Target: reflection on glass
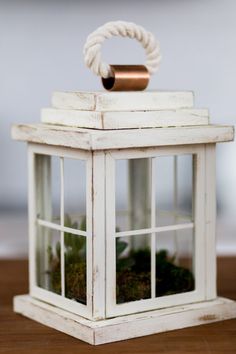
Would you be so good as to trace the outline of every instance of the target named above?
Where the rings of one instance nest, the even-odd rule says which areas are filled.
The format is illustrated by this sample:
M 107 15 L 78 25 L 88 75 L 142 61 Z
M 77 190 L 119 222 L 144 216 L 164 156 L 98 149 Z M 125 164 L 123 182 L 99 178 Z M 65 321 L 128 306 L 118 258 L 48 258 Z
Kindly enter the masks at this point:
M 70 227 L 74 229 L 81 229 L 81 226 L 83 231 L 86 231 L 86 161 L 76 159 L 64 158 L 64 199 L 65 221 L 65 226 Z
M 55 230 L 50 229 L 42 226 L 37 226 L 37 243 L 36 256 L 37 264 L 36 262 L 37 278 L 37 285 L 45 289 L 53 292 L 57 294 L 61 294 L 61 277 L 60 246 L 60 232 Z
M 140 235 L 136 236 L 116 238 L 116 300 L 118 304 L 121 303 L 150 298 L 151 294 L 151 258 L 150 247 L 148 246 L 149 240 L 149 235 Z M 137 247 L 137 243 L 141 245 Z
M 193 187 L 192 183 L 193 177 L 193 159 L 192 155 L 180 155 L 178 156 L 164 156 L 155 158 L 156 188 L 156 222 L 157 226 L 163 226 L 187 223 L 192 221 L 192 201 Z
M 42 226 L 38 226 L 36 258 L 37 262 L 36 271 L 37 269 L 37 285 L 40 287 L 57 294 L 61 295 L 62 291 L 61 282 L 61 251 L 60 232 Z M 71 233 L 64 233 L 64 254 L 65 288 L 65 297 L 69 298 L 81 303 L 86 304 L 86 296 L 87 298 L 86 289 L 86 237 L 75 235 Z
M 52 209 L 52 216 L 51 220 L 52 222 L 60 224 L 60 189 L 61 185 L 60 166 L 60 158 L 55 156 L 51 156 L 51 189 Z
M 42 155 L 38 154 L 36 156 L 36 193 L 37 197 L 36 202 L 37 213 L 37 217 L 44 220 L 60 224 L 60 158 L 55 156 Z
M 116 160 L 116 184 L 115 188 L 116 216 L 116 226 L 118 231 L 125 231 L 149 228 L 151 225 L 150 208 L 151 210 L 151 196 L 150 191 L 151 187 L 150 158 L 143 158 L 139 159 Z

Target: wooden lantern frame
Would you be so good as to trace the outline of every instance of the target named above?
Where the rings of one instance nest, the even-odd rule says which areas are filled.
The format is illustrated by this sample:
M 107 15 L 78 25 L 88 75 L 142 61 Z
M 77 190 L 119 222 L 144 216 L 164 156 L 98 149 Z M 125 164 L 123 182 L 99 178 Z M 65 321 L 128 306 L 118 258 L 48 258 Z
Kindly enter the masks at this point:
M 110 151 L 106 153 L 106 204 L 107 208 L 106 215 L 106 248 L 108 251 L 106 257 L 106 261 L 109 266 L 106 270 L 106 312 L 108 317 L 118 316 L 172 306 L 174 304 L 178 305 L 202 301 L 210 298 L 214 298 L 216 293 L 214 276 L 215 272 L 215 263 L 209 256 L 214 248 L 215 242 L 213 229 L 207 236 L 209 244 L 207 249 L 204 241 L 206 218 L 206 213 L 211 213 L 211 219 L 207 221 L 213 225 L 216 219 L 213 213 L 215 202 L 213 194 L 206 193 L 206 181 L 210 179 L 209 184 L 213 189 L 215 184 L 214 177 L 212 173 L 212 158 L 214 162 L 214 146 L 194 145 L 187 146 L 168 147 L 163 147 L 141 150 L 130 150 Z M 156 197 L 155 188 L 156 180 L 154 164 L 154 159 L 163 156 L 174 156 L 189 155 L 193 155 L 194 182 L 193 191 L 193 207 L 194 213 L 193 217 L 194 221 L 188 223 L 165 226 L 156 226 Z M 150 159 L 151 179 L 151 228 L 119 232 L 115 232 L 115 173 L 115 160 L 124 159 L 136 159 L 145 158 Z M 155 296 L 155 273 L 156 233 L 189 229 L 194 229 L 194 244 L 193 255 L 195 275 L 195 290 L 189 292 L 159 297 Z M 151 239 L 151 298 L 122 304 L 116 304 L 115 259 L 115 238 L 141 235 L 149 234 Z M 205 267 L 210 267 L 209 274 L 212 274 L 208 280 Z M 207 204 L 207 208 L 212 210 L 205 210 L 205 201 Z M 205 288 L 208 283 L 208 290 Z
M 52 304 L 56 303 L 60 307 L 84 317 L 91 319 L 98 319 L 130 314 L 171 306 L 184 304 L 212 299 L 216 297 L 215 264 L 215 242 L 213 225 L 215 224 L 215 198 L 213 193 L 215 184 L 214 174 L 215 148 L 214 144 L 206 145 L 194 145 L 171 147 L 148 148 L 144 151 L 140 150 L 112 150 L 97 154 L 80 150 L 34 144 L 29 144 L 29 184 L 30 264 L 30 295 Z M 151 166 L 152 206 L 151 215 L 152 224 L 149 229 L 118 232 L 115 231 L 115 160 L 124 158 L 129 159 L 141 158 L 152 159 L 162 156 L 176 156 L 192 154 L 194 158 L 194 213 L 194 222 L 160 227 L 156 226 L 155 213 L 155 170 Z M 196 289 L 190 293 L 185 293 L 156 298 L 155 293 L 155 237 L 158 232 L 181 230 L 186 228 L 195 229 L 195 237 L 194 250 Z M 140 235 L 141 234 L 151 234 L 152 278 L 152 298 L 148 299 L 116 305 L 115 256 L 115 238 L 120 237 Z M 61 235 L 61 273 L 62 295 L 57 295 L 36 285 L 36 248 L 37 226 L 43 226 L 50 229 L 59 231 Z M 86 161 L 86 231 L 71 229 L 64 226 L 64 174 L 63 163 L 65 158 L 71 158 Z M 87 241 L 87 306 L 65 298 L 64 251 L 63 243 L 64 232 L 86 237 Z M 42 203 L 41 207 L 47 210 L 50 204 L 50 166 L 46 157 L 56 156 L 60 158 L 61 188 L 60 225 L 37 217 L 38 212 L 37 205 L 42 198 L 46 198 Z M 41 172 L 40 177 L 36 175 L 36 155 L 44 156 L 40 166 Z M 96 198 L 93 199 L 92 192 L 94 188 L 96 192 Z M 205 246 L 205 236 L 208 242 Z M 105 264 L 109 265 L 105 271 Z M 91 276 L 96 273 L 96 277 Z
M 215 179 L 215 143 L 233 140 L 234 132 L 232 127 L 226 126 L 208 125 L 208 118 L 202 112 L 198 118 L 195 112 L 173 112 L 175 126 L 160 128 L 163 120 L 159 111 L 156 116 L 151 110 L 152 123 L 158 126 L 145 129 L 120 129 L 120 124 L 132 124 L 134 112 L 124 112 L 124 119 L 119 122 L 118 127 L 112 130 L 100 128 L 93 129 L 78 127 L 46 124 L 24 125 L 14 126 L 12 132 L 13 138 L 28 142 L 29 179 L 29 232 L 30 294 L 15 297 L 14 304 L 15 311 L 90 343 L 99 344 L 225 319 L 236 316 L 236 303 L 230 300 L 217 298 L 216 289 L 216 262 L 215 239 L 216 206 Z M 65 290 L 63 285 L 61 295 L 55 294 L 38 286 L 36 278 L 36 231 L 38 225 L 60 232 L 61 252 L 61 283 L 64 284 L 64 254 L 63 249 L 64 231 L 86 237 L 87 243 L 86 253 L 87 265 L 87 300 L 86 305 L 65 298 Z M 156 226 L 155 185 L 156 178 L 153 163 L 155 158 L 162 156 L 171 156 L 175 157 L 181 155 L 193 155 L 193 221 L 185 224 L 162 226 Z M 151 223 L 150 228 L 125 231 L 116 231 L 115 218 L 115 161 L 122 159 L 144 159 L 150 160 L 151 190 Z M 194 229 L 194 258 L 195 289 L 189 292 L 159 297 L 155 296 L 155 267 L 156 233 L 186 229 Z M 143 234 L 150 234 L 151 254 L 151 298 L 120 304 L 116 304 L 115 243 L 116 237 L 133 236 Z M 64 226 L 64 161 L 66 157 L 86 161 L 86 231 L 71 229 Z M 50 156 L 60 157 L 61 190 L 60 225 L 38 217 L 38 208 L 42 208 L 46 213 L 49 204 L 50 188 L 49 178 L 50 174 Z M 73 116 L 72 126 L 77 115 L 82 117 L 82 122 L 88 118 L 88 124 L 98 124 L 106 117 L 86 111 L 67 113 Z M 129 105 L 127 94 L 117 93 L 116 97 L 101 93 L 100 104 L 106 110 L 114 97 Z M 145 106 L 145 98 L 153 105 L 155 93 L 138 93 L 143 100 L 140 104 Z M 45 156 L 41 160 L 41 171 L 38 176 L 36 159 L 36 155 Z M 118 112 L 108 112 L 108 121 L 112 116 L 116 125 L 119 118 Z M 97 106 L 89 97 L 87 110 Z M 75 94 L 70 101 L 70 106 L 79 102 Z M 193 120 L 190 127 L 186 123 L 192 114 Z M 65 114 L 64 107 L 58 115 L 61 124 L 61 115 Z M 187 94 L 188 106 L 193 103 Z M 93 114 L 93 120 L 89 122 L 89 114 Z M 51 117 L 55 124 L 55 111 Z M 181 95 L 181 106 L 185 96 Z M 172 92 L 171 101 L 175 97 Z M 135 96 L 135 104 L 139 100 Z

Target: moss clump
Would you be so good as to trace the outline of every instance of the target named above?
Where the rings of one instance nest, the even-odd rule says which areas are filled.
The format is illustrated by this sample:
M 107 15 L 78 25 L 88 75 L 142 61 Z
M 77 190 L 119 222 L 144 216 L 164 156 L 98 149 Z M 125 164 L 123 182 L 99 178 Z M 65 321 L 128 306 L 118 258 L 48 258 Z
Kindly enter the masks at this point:
M 147 299 L 151 297 L 151 267 L 150 250 L 146 249 L 134 250 L 127 252 L 128 243 L 118 238 L 116 241 L 116 283 L 117 303 L 123 303 L 143 299 Z M 76 235 L 69 233 L 64 233 L 65 267 L 65 297 L 73 299 L 81 303 L 86 304 L 86 237 Z M 186 268 L 176 265 L 175 257 L 169 257 L 167 250 L 162 250 L 156 253 L 156 297 L 191 291 L 194 289 L 194 278 L 192 272 Z M 48 247 L 49 267 L 50 290 L 61 295 L 61 263 L 60 259 L 61 249 L 60 242 L 58 242 L 54 249 L 50 246 Z M 65 226 L 78 230 L 78 223 L 72 222 L 68 215 L 65 218 Z M 85 218 L 81 223 L 79 229 L 86 231 Z
M 179 266 L 175 264 L 175 257 L 168 257 L 168 254 L 166 250 L 162 250 L 157 253 L 156 258 L 156 295 L 159 296 L 168 295 L 186 292 L 194 290 L 194 279 L 193 275 L 191 271 L 183 267 Z
M 86 238 L 66 232 L 64 234 L 64 247 L 65 277 L 65 296 L 68 298 L 73 299 L 86 305 Z M 48 272 L 50 281 L 50 290 L 61 295 L 61 248 L 60 241 L 56 243 L 55 252 L 51 246 L 48 247 L 49 268 Z M 65 226 L 74 229 L 78 229 L 78 222 L 73 223 L 67 214 L 65 217 Z M 79 229 L 85 231 L 86 229 L 86 222 L 83 218 Z
M 117 258 L 117 303 L 121 303 L 143 299 L 151 298 L 151 275 L 150 250 L 145 250 L 131 251 L 128 256 L 124 257 L 120 253 Z M 161 250 L 156 253 L 156 295 L 157 297 L 191 291 L 194 290 L 194 278 L 192 272 L 184 267 L 178 266 L 175 263 L 175 257 L 169 257 L 167 250 Z
M 66 267 L 66 271 L 65 282 L 66 284 L 65 289 L 65 293 L 67 298 L 73 299 L 79 302 L 86 304 L 86 263 L 84 262 L 76 262 L 78 263 L 69 264 Z

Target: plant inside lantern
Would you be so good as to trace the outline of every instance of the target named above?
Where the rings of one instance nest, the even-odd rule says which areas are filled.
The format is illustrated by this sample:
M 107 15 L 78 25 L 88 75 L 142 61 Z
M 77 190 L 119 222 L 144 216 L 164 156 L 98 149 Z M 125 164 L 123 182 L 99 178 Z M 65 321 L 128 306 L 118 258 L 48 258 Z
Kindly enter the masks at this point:
M 129 246 L 127 242 L 117 237 L 116 248 L 117 270 L 117 303 L 121 303 L 150 298 L 151 289 L 150 272 L 151 267 L 149 254 L 150 250 L 146 248 L 142 249 L 132 250 L 127 254 L 127 250 Z M 64 251 L 66 276 L 65 279 L 65 296 L 76 301 L 86 304 L 86 240 L 83 236 L 79 236 L 66 232 L 64 236 Z M 164 249 L 156 252 L 156 292 L 157 296 L 161 296 L 191 291 L 194 289 L 194 278 L 192 272 L 186 268 L 176 264 L 176 256 L 169 256 L 168 251 Z M 61 294 L 61 249 L 60 242 L 57 242 L 54 251 L 51 245 L 48 248 L 49 271 L 48 271 L 50 287 L 53 292 Z M 65 217 L 65 227 L 78 229 L 78 223 L 72 221 L 68 214 Z M 80 230 L 86 230 L 86 221 L 84 217 L 80 225 Z
M 73 299 L 86 305 L 86 238 L 82 236 L 78 236 L 65 231 L 64 236 L 64 244 L 65 280 L 65 296 L 68 298 Z M 60 242 L 56 242 L 56 246 L 54 251 L 52 245 L 48 246 L 48 252 L 49 268 L 48 272 L 50 280 L 50 287 L 54 293 L 61 294 L 61 247 Z M 66 214 L 65 219 L 65 227 L 78 229 L 78 222 L 72 222 L 70 217 Z M 86 220 L 84 217 L 80 225 L 80 230 L 86 231 Z
M 123 257 L 122 256 L 128 246 L 127 242 L 117 239 L 116 249 L 117 259 L 117 303 L 121 303 L 143 299 L 147 299 L 150 298 L 151 290 L 151 274 L 150 249 L 145 249 L 131 250 L 127 256 Z M 192 272 L 183 266 L 176 265 L 176 256 L 169 256 L 168 250 L 164 249 L 156 252 L 156 292 L 157 296 L 161 296 L 186 292 L 194 290 L 194 278 Z

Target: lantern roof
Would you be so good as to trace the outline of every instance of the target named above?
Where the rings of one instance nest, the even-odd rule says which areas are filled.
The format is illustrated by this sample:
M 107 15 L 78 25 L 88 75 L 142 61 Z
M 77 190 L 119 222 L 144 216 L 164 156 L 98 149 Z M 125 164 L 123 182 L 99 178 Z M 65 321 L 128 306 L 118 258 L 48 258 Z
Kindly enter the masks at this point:
M 25 141 L 78 148 L 88 150 L 99 150 L 157 146 L 223 142 L 234 140 L 234 130 L 232 126 L 210 125 L 209 120 L 209 113 L 207 109 L 200 109 L 194 108 L 194 95 L 191 91 L 182 92 L 146 91 L 144 92 L 55 92 L 52 97 L 52 107 L 42 109 L 41 116 L 41 124 L 24 124 L 13 126 L 12 133 L 13 138 Z

